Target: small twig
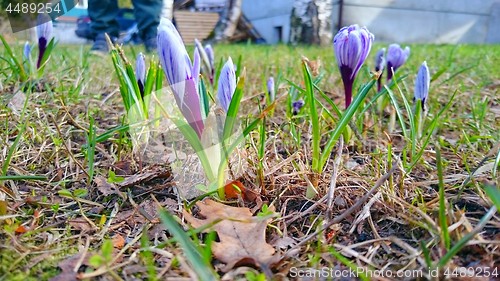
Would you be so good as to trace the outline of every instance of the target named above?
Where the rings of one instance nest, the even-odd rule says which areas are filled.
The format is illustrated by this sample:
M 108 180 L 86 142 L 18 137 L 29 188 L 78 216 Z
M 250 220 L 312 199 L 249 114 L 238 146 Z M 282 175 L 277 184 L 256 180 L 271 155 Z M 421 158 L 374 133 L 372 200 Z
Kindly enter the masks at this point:
M 108 231 L 111 225 L 111 224 L 118 213 L 120 208 L 119 209 L 119 204 L 116 202 L 115 201 L 114 207 L 109 216 L 109 218 L 106 224 L 102 229 L 99 235 L 99 240 L 103 240 L 104 236 Z
M 85 128 L 76 122 L 76 120 L 72 117 L 65 104 L 61 97 L 59 100 L 61 104 L 62 108 L 65 112 L 69 118 L 71 120 L 67 123 L 85 132 L 86 133 L 88 133 L 88 129 Z
M 351 228 L 348 233 L 352 234 L 360 223 L 369 217 L 370 217 L 370 212 L 371 208 L 376 201 L 380 199 L 381 195 L 382 195 L 380 191 L 373 196 L 363 208 L 364 209 L 360 212 L 355 220 L 352 224 Z
M 85 246 L 82 252 L 80 257 L 76 263 L 73 269 L 73 272 L 77 273 L 79 269 L 83 263 L 88 252 L 88 250 L 90 246 L 90 239 L 88 235 L 86 238 Z
M 462 184 L 459 189 L 459 191 L 452 201 L 452 204 L 455 204 L 457 200 L 461 198 L 462 193 L 465 187 L 470 181 L 475 174 L 483 165 L 488 159 L 496 154 L 496 151 L 500 149 L 500 141 L 498 141 L 492 149 L 490 149 L 486 156 L 482 159 L 476 167 L 467 177 Z
M 86 176 L 90 178 L 90 176 L 81 163 L 77 161 L 73 154 L 67 146 L 65 141 L 62 141 L 63 144 L 65 148 L 69 155 L 73 160 L 80 168 L 86 175 Z M 51 114 L 50 117 L 56 128 L 61 139 L 64 139 L 63 135 L 57 123 L 57 122 Z
M 316 209 L 322 204 L 326 201 L 327 197 L 328 196 L 324 196 L 303 212 L 300 212 L 294 216 L 289 220 L 284 223 L 287 225 L 288 225 L 296 221 L 297 219 L 304 218 L 304 216 L 310 213 Z
M 368 191 L 365 195 L 352 206 L 336 218 L 332 219 L 329 223 L 324 225 L 319 229 L 313 233 L 304 238 L 303 240 L 287 251 L 286 256 L 290 253 L 292 253 L 298 248 L 305 244 L 310 240 L 314 238 L 319 234 L 334 224 L 341 222 L 344 219 L 360 207 L 390 176 L 395 172 L 398 167 L 397 165 L 393 165 L 393 168 L 385 174 L 379 179 L 378 179 L 373 188 Z
M 458 251 L 463 247 L 476 235 L 484 228 L 489 221 L 495 214 L 497 210 L 496 206 L 493 206 L 482 218 L 480 222 L 474 227 L 472 231 L 468 233 L 461 239 L 446 253 L 444 257 L 442 257 L 438 263 L 438 267 L 442 268 L 451 260 L 453 256 L 455 256 Z
M 330 185 L 328 193 L 327 207 L 325 216 L 325 220 L 324 224 L 327 224 L 329 220 L 330 220 L 332 216 L 333 200 L 335 192 L 337 181 L 339 170 L 339 169 L 341 162 L 343 146 L 343 136 L 341 135 L 338 142 L 338 148 L 336 157 L 334 162 L 332 175 L 331 178 Z

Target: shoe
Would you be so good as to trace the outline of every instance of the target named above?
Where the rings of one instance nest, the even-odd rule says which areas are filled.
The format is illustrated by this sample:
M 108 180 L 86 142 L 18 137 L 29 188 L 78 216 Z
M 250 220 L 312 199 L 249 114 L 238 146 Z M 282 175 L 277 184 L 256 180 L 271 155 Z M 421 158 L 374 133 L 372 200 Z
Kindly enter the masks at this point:
M 145 49 L 146 47 L 146 52 L 152 52 L 156 51 L 157 47 L 157 39 L 155 36 L 144 41 Z
M 103 34 L 99 34 L 95 37 L 93 46 L 92 47 L 90 51 L 92 54 L 101 55 L 105 55 L 109 53 L 109 48 L 108 43 L 106 39 L 104 32 Z M 111 38 L 112 42 L 114 42 L 113 38 L 112 40 Z

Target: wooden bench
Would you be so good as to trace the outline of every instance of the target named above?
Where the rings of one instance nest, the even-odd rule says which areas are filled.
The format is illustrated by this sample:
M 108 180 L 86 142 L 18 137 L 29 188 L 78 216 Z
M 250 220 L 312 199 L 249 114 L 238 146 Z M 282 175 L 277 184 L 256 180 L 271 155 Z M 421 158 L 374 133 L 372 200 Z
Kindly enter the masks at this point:
M 178 11 L 174 11 L 174 17 L 176 22 L 177 28 L 182 37 L 185 44 L 190 45 L 194 44 L 194 39 L 202 40 L 208 37 L 215 27 L 219 19 L 219 13 L 203 12 Z

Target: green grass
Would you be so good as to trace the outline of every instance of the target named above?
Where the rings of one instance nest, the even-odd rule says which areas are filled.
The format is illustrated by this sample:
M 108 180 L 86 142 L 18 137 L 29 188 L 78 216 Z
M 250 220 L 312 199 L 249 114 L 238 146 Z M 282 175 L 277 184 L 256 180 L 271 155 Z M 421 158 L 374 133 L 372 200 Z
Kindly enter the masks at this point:
M 345 112 L 354 119 L 340 117 L 343 100 L 343 90 L 332 47 L 242 45 L 215 45 L 216 62 L 241 56 L 240 72 L 245 68 L 245 81 L 239 110 L 233 109 L 241 118 L 244 131 L 244 145 L 235 150 L 244 155 L 245 167 L 236 178 L 275 208 L 280 217 L 274 219 L 268 228 L 268 237 L 281 237 L 284 233 L 300 242 L 321 227 L 328 210 L 334 220 L 362 198 L 393 166 L 398 168 L 373 194 L 381 193 L 375 202 L 365 201 L 362 206 L 373 204 L 367 213 L 360 207 L 318 236 L 310 238 L 294 253 L 281 248 L 278 254 L 287 255 L 273 273 L 289 274 L 289 267 L 328 267 L 381 269 L 391 261 L 390 269 L 423 269 L 429 266 L 499 266 L 500 257 L 495 249 L 500 232 L 498 214 L 494 215 L 500 179 L 493 173 L 499 170 L 500 112 L 500 45 L 412 45 L 409 61 L 396 72 L 397 85 L 389 87 L 386 111 L 378 111 L 375 88 L 369 88 L 365 98 L 359 100 L 359 109 Z M 173 244 L 171 234 L 182 233 L 171 217 L 169 227 L 176 231 L 166 233 L 157 229 L 159 216 L 154 210 L 155 200 L 182 219 L 169 179 L 159 178 L 150 182 L 141 181 L 109 194 L 103 194 L 104 187 L 96 178 L 107 178 L 111 170 L 118 176 L 141 175 L 154 168 L 167 170 L 163 151 L 141 159 L 135 154 L 127 130 L 117 76 L 110 56 L 105 58 L 88 55 L 89 46 L 56 46 L 45 68 L 45 76 L 36 82 L 29 93 L 24 113 L 23 103 L 15 105 L 17 112 L 6 105 L 20 89 L 19 77 L 5 60 L 8 50 L 0 47 L 0 162 L 3 169 L 0 188 L 0 280 L 46 280 L 59 274 L 58 263 L 86 246 L 90 255 L 100 253 L 103 240 L 119 234 L 132 243 L 123 249 L 113 249 L 113 264 L 106 264 L 110 269 L 98 273 L 113 279 L 131 277 L 129 269 L 133 265 L 143 269 L 134 274 L 134 278 L 162 280 L 165 276 L 189 277 L 189 272 L 201 271 L 206 260 L 216 262 L 196 254 L 190 237 L 178 237 Z M 433 76 L 421 139 L 415 132 L 412 101 L 415 77 L 419 66 L 425 59 Z M 342 127 L 352 127 L 353 135 L 345 140 L 337 176 L 332 211 L 322 204 L 312 205 L 328 194 L 333 168 L 337 139 L 346 132 Z M 305 82 L 301 55 L 313 60 L 321 59 L 320 79 Z M 270 76 L 281 77 L 277 86 L 276 103 L 272 111 L 262 99 L 266 90 L 264 82 Z M 384 45 L 376 43 L 353 88 L 357 94 L 369 81 L 374 52 Z M 314 104 L 306 104 L 300 114 L 292 117 L 289 107 L 292 94 L 307 101 L 314 98 Z M 318 173 L 317 195 L 312 203 L 306 197 L 311 172 Z M 125 47 L 126 55 L 131 62 L 142 49 Z M 263 272 L 252 269 L 245 274 L 259 281 Z M 394 130 L 390 131 L 390 108 L 395 108 Z M 12 44 L 12 53 L 21 56 L 22 44 Z M 93 268 L 84 262 L 80 270 L 90 275 Z M 30 230 L 25 234 L 14 232 L 21 224 Z M 170 136 L 182 145 L 189 145 L 178 135 Z M 363 213 L 367 218 L 354 225 L 354 220 Z M 70 195 L 88 189 L 82 197 Z M 149 251 L 161 242 L 166 247 Z M 192 201 L 183 203 L 182 208 L 193 205 Z M 255 203 L 245 201 L 246 206 L 255 207 Z M 208 241 L 199 233 L 199 241 Z

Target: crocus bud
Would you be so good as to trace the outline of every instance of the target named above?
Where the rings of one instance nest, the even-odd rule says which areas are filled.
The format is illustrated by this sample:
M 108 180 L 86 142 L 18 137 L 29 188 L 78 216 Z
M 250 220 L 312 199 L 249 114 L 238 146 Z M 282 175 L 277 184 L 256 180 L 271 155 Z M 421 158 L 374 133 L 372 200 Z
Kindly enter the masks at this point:
M 31 47 L 28 41 L 26 43 L 25 41 L 23 52 L 23 56 L 26 61 L 29 61 L 30 57 L 31 49 Z
M 221 71 L 218 83 L 217 96 L 219 103 L 223 110 L 227 112 L 233 95 L 236 88 L 236 79 L 235 68 L 231 58 L 230 57 L 224 65 Z
M 195 81 L 195 85 L 198 85 L 198 83 L 200 72 L 200 66 L 201 68 L 200 62 L 201 64 L 200 54 L 198 48 L 196 48 L 194 49 L 193 62 L 193 70 L 192 68 L 193 77 Z
M 302 99 L 292 102 L 292 113 L 293 115 L 297 115 L 300 111 L 302 107 L 303 107 L 305 103 L 303 103 L 305 102 Z
M 214 52 L 214 51 L 211 45 L 210 44 L 206 44 L 204 48 L 208 58 L 210 69 L 209 77 L 211 85 L 213 82 L 215 71 L 215 64 L 214 59 L 215 61 Z
M 356 75 L 366 59 L 370 51 L 375 36 L 369 32 L 365 27 L 360 27 L 357 25 L 352 25 L 350 26 L 344 27 L 335 35 L 333 42 L 335 54 L 341 74 L 344 86 L 346 101 L 345 99 L 346 108 L 351 104 L 352 96 L 352 88 Z
M 51 20 L 47 14 L 41 14 L 38 18 L 38 25 L 36 26 L 36 30 L 38 38 L 38 45 L 39 51 L 37 64 L 37 68 L 40 68 L 42 60 L 43 57 L 48 44 L 52 37 L 53 25 Z
M 274 79 L 271 75 L 268 80 L 267 82 L 267 86 L 270 102 L 274 102 L 275 98 L 275 86 Z
M 381 86 L 382 78 L 382 73 L 384 69 L 386 63 L 385 60 L 385 48 L 381 48 L 383 49 L 379 49 L 375 56 L 375 71 L 377 72 L 381 72 L 379 77 L 377 81 L 377 91 L 380 92 L 382 85 Z
M 177 104 L 180 110 L 190 125 L 200 138 L 204 128 L 204 124 L 201 115 L 201 107 L 197 87 L 192 72 L 193 68 L 191 62 L 179 33 L 170 20 L 162 18 L 158 27 L 158 32 L 157 36 L 158 48 L 157 48 L 161 65 L 167 79 L 174 95 Z
M 145 77 L 146 71 L 145 60 L 145 56 L 141 53 L 139 53 L 136 60 L 136 77 L 139 88 L 141 95 L 141 97 L 144 97 L 144 91 Z
M 397 44 L 391 44 L 388 48 L 386 61 L 387 59 L 387 81 L 391 80 L 393 75 L 397 70 L 400 67 L 405 63 L 408 58 L 410 54 L 410 49 L 407 45 L 404 50 Z
M 414 97 L 415 101 L 420 100 L 421 100 L 422 104 L 422 108 L 424 112 L 425 110 L 425 103 L 427 99 L 429 90 L 430 82 L 430 76 L 428 67 L 426 61 L 424 61 L 420 67 L 416 78 L 415 84 L 415 88 Z
M 210 44 L 206 44 L 204 48 L 208 58 L 210 65 L 212 68 L 213 70 L 214 64 L 214 52 L 212 46 Z

